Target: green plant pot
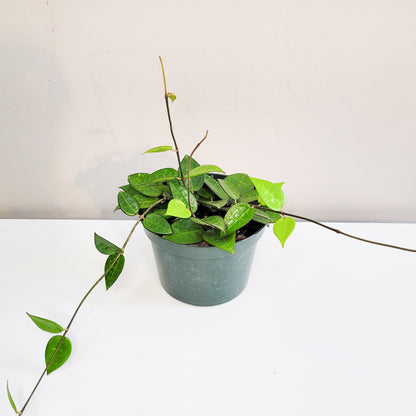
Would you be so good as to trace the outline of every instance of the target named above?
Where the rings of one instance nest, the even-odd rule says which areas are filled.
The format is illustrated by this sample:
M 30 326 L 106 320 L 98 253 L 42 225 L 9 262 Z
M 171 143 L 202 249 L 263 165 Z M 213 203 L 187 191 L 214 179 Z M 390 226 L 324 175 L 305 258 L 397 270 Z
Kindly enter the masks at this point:
M 183 302 L 199 306 L 209 306 L 221 304 L 230 301 L 241 293 L 246 286 L 257 242 L 264 231 L 264 225 L 258 224 L 258 230 L 248 237 L 235 243 L 235 255 L 212 246 L 204 247 L 185 245 L 171 242 L 145 229 L 145 232 L 151 241 L 161 283 L 163 287 L 172 297 Z

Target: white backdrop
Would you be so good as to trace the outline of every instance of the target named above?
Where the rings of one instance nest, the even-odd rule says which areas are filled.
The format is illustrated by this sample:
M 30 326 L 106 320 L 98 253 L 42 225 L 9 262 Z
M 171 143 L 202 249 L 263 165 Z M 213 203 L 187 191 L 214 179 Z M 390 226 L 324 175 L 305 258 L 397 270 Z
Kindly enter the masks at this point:
M 0 7 L 0 217 L 13 218 L 120 218 L 119 214 L 113 214 L 118 186 L 124 184 L 129 173 L 155 170 L 166 165 L 175 166 L 174 154 L 140 155 L 144 150 L 157 145 L 170 144 L 158 55 L 164 57 L 169 88 L 178 98 L 172 109 L 177 137 L 184 152 L 189 151 L 208 128 L 210 137 L 196 156 L 200 163 L 216 163 L 228 173 L 241 172 L 286 184 L 287 210 L 325 220 L 416 221 L 415 159 L 416 151 L 416 31 L 414 23 L 416 4 L 413 0 L 286 1 L 276 0 L 210 0 L 143 1 L 135 0 L 2 0 Z

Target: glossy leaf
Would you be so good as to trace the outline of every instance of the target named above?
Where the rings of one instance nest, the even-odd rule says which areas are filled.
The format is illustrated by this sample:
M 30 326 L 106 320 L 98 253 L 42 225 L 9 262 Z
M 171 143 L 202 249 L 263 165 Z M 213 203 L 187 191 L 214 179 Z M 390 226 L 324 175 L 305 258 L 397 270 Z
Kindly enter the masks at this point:
M 199 201 L 202 205 L 213 208 L 220 209 L 223 207 L 229 202 L 227 198 L 227 200 L 216 200 L 210 201 L 212 200 L 206 200 L 200 199 Z
M 281 218 L 274 224 L 273 229 L 274 233 L 277 237 L 281 243 L 283 248 L 287 239 L 295 228 L 295 221 L 293 218 L 289 217 L 284 217 L 286 218 Z
M 155 203 L 158 199 L 154 197 L 148 197 L 137 192 L 131 195 L 138 203 L 141 209 L 146 209 L 148 208 Z
M 135 173 L 128 176 L 128 181 L 130 185 L 134 188 L 135 188 L 144 184 L 147 182 L 150 176 L 150 174 L 148 173 Z
M 189 207 L 188 198 L 188 189 L 178 180 L 173 180 L 168 182 L 173 198 L 181 200 L 186 206 L 187 207 Z M 198 203 L 195 197 L 192 192 L 189 195 L 191 206 L 192 211 L 194 212 L 196 211 L 198 207 Z
M 199 225 L 194 223 L 189 219 L 182 219 L 175 221 L 172 225 L 172 234 L 163 236 L 164 239 L 181 244 L 190 244 L 197 243 L 202 241 L 202 235 L 204 231 L 203 227 Z
M 168 234 L 172 233 L 172 230 L 170 225 L 166 219 L 159 215 L 154 213 L 152 213 L 147 215 L 143 221 L 143 226 L 148 230 L 155 233 L 160 234 Z
M 274 210 L 281 210 L 284 204 L 284 195 L 281 189 L 282 183 L 275 184 L 271 182 L 265 180 L 254 178 L 250 178 L 254 184 L 258 193 L 259 201 L 260 201 L 270 208 Z
M 218 182 L 222 188 L 231 199 L 236 200 L 240 197 L 240 191 L 230 182 L 231 183 L 224 182 L 226 181 L 222 179 L 218 179 Z
M 189 174 L 190 177 L 193 177 L 201 175 L 212 172 L 219 172 L 224 173 L 224 171 L 222 169 L 215 165 L 202 165 L 192 169 L 191 170 Z
M 209 244 L 216 247 L 229 252 L 235 254 L 234 250 L 236 233 L 234 232 L 230 234 L 223 236 L 219 230 L 207 230 L 203 235 L 203 240 Z
M 176 99 L 177 98 L 175 94 L 171 93 L 168 93 L 168 96 L 169 98 L 172 102 L 173 103 Z
M 237 200 L 240 202 L 245 202 L 249 203 L 250 202 L 257 201 L 258 197 L 258 194 L 256 190 L 254 189 L 250 191 L 243 194 L 241 194 L 240 198 Z
M 7 384 L 7 393 L 9 402 L 11 406 L 15 412 L 16 413 L 18 413 L 16 406 L 12 397 L 8 386 L 8 381 Z
M 168 151 L 173 150 L 172 146 L 156 146 L 158 147 L 154 147 L 142 153 L 142 154 L 153 153 L 165 152 Z
M 59 333 L 63 331 L 64 329 L 62 326 L 57 323 L 47 319 L 32 315 L 28 313 L 27 314 L 36 325 L 41 329 L 47 332 L 52 333 Z
M 191 220 L 195 223 L 205 226 L 207 226 L 215 228 L 223 232 L 225 232 L 225 226 L 224 219 L 220 216 L 211 216 L 201 219 L 192 217 Z
M 253 218 L 253 220 L 261 223 L 266 224 L 274 223 L 279 219 L 281 218 L 281 215 L 275 212 L 265 211 L 261 209 L 255 208 L 255 214 Z
M 61 344 L 58 349 L 59 342 L 61 342 L 62 336 L 58 335 L 51 338 L 48 343 L 46 347 L 45 354 L 45 361 L 47 366 L 49 364 L 47 371 L 47 374 L 50 374 L 65 363 L 69 357 L 71 353 L 72 347 L 70 340 L 66 337 L 64 337 Z M 55 355 L 51 362 L 50 361 L 54 353 Z
M 166 215 L 169 215 L 181 218 L 188 218 L 192 215 L 191 214 L 190 210 L 186 207 L 185 203 L 178 199 L 172 199 L 169 203 L 167 208 Z
M 132 216 L 137 214 L 139 210 L 139 204 L 136 200 L 136 199 L 126 192 L 122 191 L 118 193 L 118 203 L 122 211 L 127 215 Z
M 226 227 L 226 233 L 229 234 L 241 228 L 249 222 L 253 217 L 255 212 L 253 207 L 252 209 L 248 203 L 237 203 L 230 208 L 225 215 L 224 219 Z
M 164 168 L 154 172 L 150 175 L 148 179 L 148 183 L 145 183 L 141 185 L 148 184 L 159 183 L 166 182 L 173 179 L 177 178 L 177 172 L 175 169 L 171 168 Z
M 229 185 L 231 185 L 239 191 L 241 195 L 242 195 L 253 190 L 254 190 L 254 186 L 248 175 L 244 173 L 239 173 L 235 174 L 231 174 L 224 178 L 225 183 Z
M 121 252 L 122 250 L 117 246 L 95 233 L 94 234 L 94 241 L 96 249 L 101 253 L 107 255 L 116 254 Z
M 116 281 L 120 275 L 124 267 L 125 259 L 123 255 L 121 255 L 117 258 L 118 254 L 113 254 L 108 257 L 105 266 L 105 274 L 106 272 L 105 279 L 106 289 L 108 290 Z
M 225 191 L 222 188 L 216 179 L 209 175 L 204 175 L 204 179 L 205 183 L 211 191 L 217 195 L 220 199 L 226 200 L 229 198 Z
M 201 189 L 204 184 L 204 175 L 199 175 L 201 176 L 197 176 L 190 179 L 190 185 L 191 183 L 190 189 L 193 191 L 197 191 Z M 189 156 L 185 155 L 181 162 L 181 166 L 184 177 L 186 188 L 187 186 L 187 177 L 189 161 Z M 191 170 L 194 168 L 198 167 L 201 165 L 193 158 L 192 157 L 191 164 Z M 180 174 L 178 171 L 178 176 L 180 176 Z

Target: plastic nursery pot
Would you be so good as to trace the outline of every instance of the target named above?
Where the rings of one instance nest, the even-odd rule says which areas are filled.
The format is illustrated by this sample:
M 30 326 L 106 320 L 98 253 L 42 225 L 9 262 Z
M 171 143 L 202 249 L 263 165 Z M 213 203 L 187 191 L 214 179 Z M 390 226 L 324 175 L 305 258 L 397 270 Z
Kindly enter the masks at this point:
M 186 303 L 199 306 L 209 306 L 221 304 L 230 301 L 241 293 L 247 284 L 257 242 L 264 231 L 264 224 L 256 224 L 257 230 L 250 236 L 235 243 L 235 255 L 215 247 L 203 247 L 173 243 L 145 229 L 145 232 L 151 241 L 161 283 L 164 289 L 174 298 Z

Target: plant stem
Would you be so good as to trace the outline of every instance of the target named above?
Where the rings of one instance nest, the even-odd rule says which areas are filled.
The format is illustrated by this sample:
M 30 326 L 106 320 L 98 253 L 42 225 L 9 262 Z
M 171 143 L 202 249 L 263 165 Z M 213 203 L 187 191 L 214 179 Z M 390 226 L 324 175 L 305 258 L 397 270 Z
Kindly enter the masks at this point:
M 192 216 L 196 216 L 195 215 L 191 207 L 190 196 L 190 186 L 191 182 L 190 181 L 190 177 L 191 163 L 193 155 L 198 148 L 204 141 L 207 137 L 208 133 L 208 129 L 203 139 L 198 143 L 192 151 L 189 157 L 188 162 L 187 182 L 187 192 L 189 209 L 190 209 Z
M 27 406 L 42 380 L 61 345 L 81 307 L 90 294 L 98 285 L 105 277 L 115 264 L 120 256 L 124 254 L 124 250 L 128 243 L 132 235 L 139 224 L 143 220 L 147 213 L 157 205 L 165 201 L 166 198 L 161 198 L 144 211 L 139 217 L 132 228 L 125 241 L 122 247 L 121 251 L 116 257 L 109 267 L 98 279 L 91 287 L 84 296 L 78 305 L 73 314 L 66 328 L 63 333 L 59 342 L 55 350 L 42 373 L 35 386 L 29 396 L 24 405 L 18 414 L 21 415 L 25 410 Z
M 181 160 L 178 145 L 173 131 L 173 127 L 170 113 L 169 102 L 169 96 L 167 91 L 166 80 L 163 63 L 162 59 L 159 55 L 159 60 L 160 60 L 163 77 L 164 85 L 164 94 L 165 102 L 168 118 L 169 123 L 170 131 L 173 141 L 175 147 L 175 151 L 177 158 L 179 169 L 181 179 L 183 184 L 185 185 L 184 176 L 183 171 L 181 165 Z
M 346 233 L 338 229 L 334 228 L 312 219 L 302 216 L 282 211 L 275 211 L 259 205 L 257 205 L 254 207 L 261 209 L 272 212 L 277 212 L 283 216 L 287 216 L 300 219 L 305 221 L 310 222 L 327 229 L 347 237 L 368 243 L 386 247 L 405 251 L 412 252 L 416 252 L 416 249 L 404 248 L 404 247 L 388 244 L 366 239 Z

